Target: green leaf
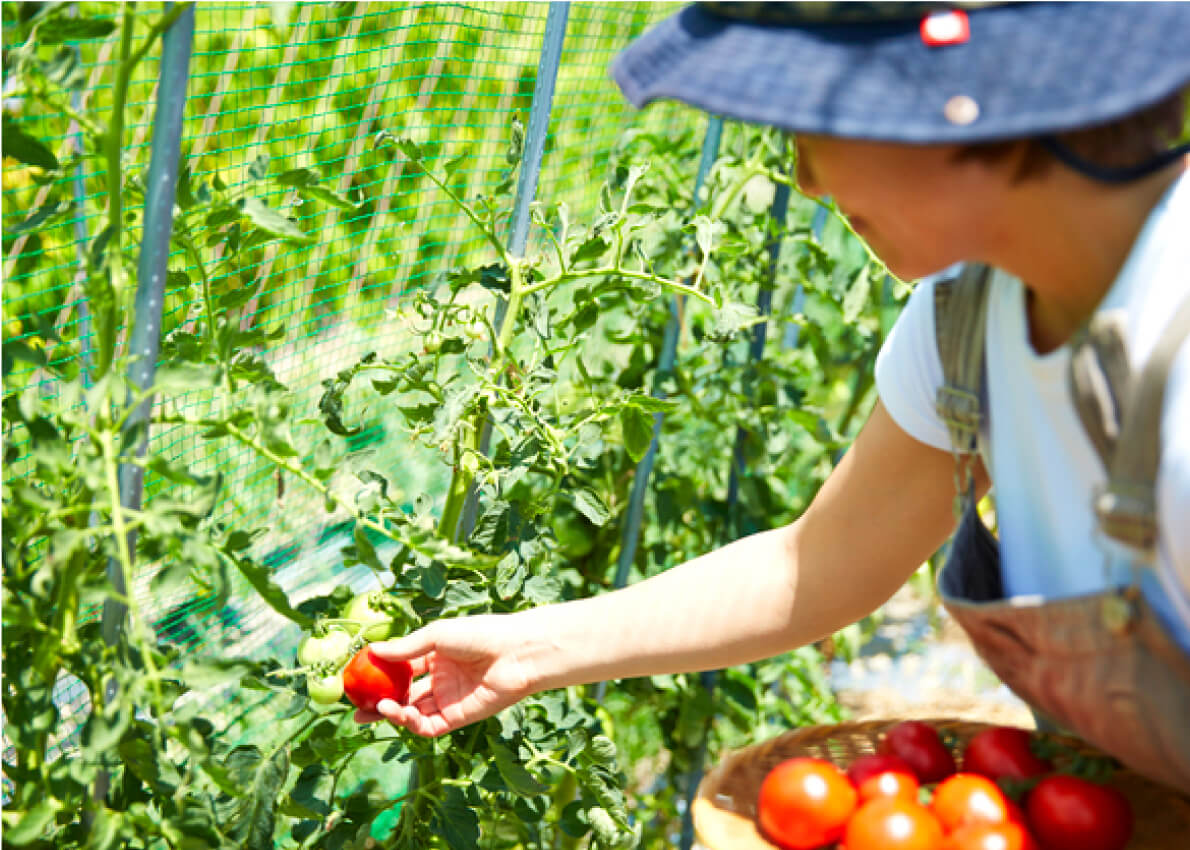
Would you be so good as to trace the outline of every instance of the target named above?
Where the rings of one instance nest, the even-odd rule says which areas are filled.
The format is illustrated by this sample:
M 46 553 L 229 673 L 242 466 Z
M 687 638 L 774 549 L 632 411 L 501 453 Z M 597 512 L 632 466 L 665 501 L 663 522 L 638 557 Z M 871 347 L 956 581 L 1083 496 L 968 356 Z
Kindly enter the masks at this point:
M 696 242 L 702 255 L 707 256 L 712 252 L 716 228 L 715 223 L 712 219 L 704 215 L 700 215 L 695 217 L 693 224 Z
M 464 791 L 455 786 L 448 786 L 443 794 L 442 806 L 435 813 L 435 831 L 444 838 L 451 850 L 475 850 L 479 845 L 480 834 L 478 816 L 474 807 L 468 800 Z
M 289 796 L 292 805 L 291 811 L 287 812 L 290 816 L 313 819 L 327 815 L 331 810 L 331 796 L 335 786 L 335 775 L 322 763 L 314 763 L 306 766 L 299 776 Z M 292 808 L 297 808 L 301 810 L 295 813 Z
M 560 580 L 554 576 L 542 575 L 535 575 L 525 582 L 523 589 L 524 598 L 528 601 L 535 604 L 544 604 L 558 601 L 561 596 L 562 586 Z
M 360 208 L 339 192 L 326 187 L 315 185 L 305 185 L 297 187 L 297 192 L 303 199 L 320 201 L 336 208 L 351 212 L 355 212 Z
M 315 237 L 302 231 L 296 224 L 279 212 L 269 207 L 257 198 L 250 198 L 243 201 L 241 205 L 241 213 L 257 227 L 273 236 L 300 244 L 311 244 L 316 241 Z
M 498 770 L 508 788 L 514 792 L 523 796 L 535 796 L 546 792 L 549 788 L 536 779 L 524 765 L 518 762 L 512 750 L 507 746 L 497 740 L 489 739 L 489 744 Z
M 599 764 L 609 767 L 614 766 L 617 756 L 617 749 L 615 743 L 605 735 L 600 734 L 593 737 L 587 750 L 592 760 Z
M 737 333 L 764 320 L 755 306 L 743 303 L 729 301 L 714 312 L 714 323 L 708 335 L 715 341 L 728 341 Z
M 216 688 L 238 682 L 244 676 L 257 671 L 258 664 L 232 658 L 205 657 L 203 658 L 192 658 L 183 664 L 180 675 L 191 690 L 200 691 Z
M 870 266 L 864 266 L 859 273 L 849 288 L 843 300 L 842 307 L 844 321 L 849 325 L 854 323 L 861 313 L 868 300 L 871 287 L 871 281 Z
M 71 17 L 64 13 L 53 15 L 40 22 L 35 33 L 38 41 L 44 44 L 55 44 L 72 41 L 102 38 L 113 32 L 117 23 L 111 19 Z M 7 137 L 4 144 L 7 148 Z
M 581 487 L 574 493 L 574 504 L 577 510 L 596 526 L 603 526 L 610 518 L 611 514 L 609 509 L 600 496 L 590 487 Z
M 625 447 L 634 462 L 639 462 L 647 453 L 652 441 L 654 426 L 654 415 L 647 412 L 633 405 L 628 405 L 621 410 L 620 418 Z
M 232 551 L 225 550 L 225 554 L 230 558 L 241 574 L 252 585 L 263 600 L 278 613 L 296 623 L 304 629 L 309 629 L 312 625 L 312 620 L 292 606 L 284 590 L 273 582 L 270 569 Z
M 444 570 L 437 564 L 430 564 L 419 569 L 420 577 L 420 585 L 423 593 L 431 599 L 438 599 L 444 594 L 446 587 L 446 578 Z
M 559 821 L 559 826 L 567 836 L 578 839 L 586 835 L 591 830 L 586 814 L 587 803 L 581 800 L 574 800 L 567 804 L 562 811 Z
M 51 199 L 37 208 L 29 218 L 21 222 L 7 231 L 6 235 L 14 235 L 35 230 L 43 229 L 56 220 L 63 216 L 72 209 L 72 203 Z M 7 135 L 5 141 L 5 154 L 9 155 Z
M 5 115 L 2 128 L 3 136 L 3 154 L 26 164 L 41 168 L 47 171 L 56 171 L 59 167 L 59 161 L 49 148 L 39 140 L 21 130 L 20 126 Z M 29 229 L 36 225 L 30 223 L 36 219 L 36 215 L 18 227 Z
M 460 611 L 465 611 L 490 604 L 491 600 L 489 595 L 485 589 L 462 580 L 456 580 L 449 583 L 444 594 L 440 615 L 445 615 Z
M 249 774 L 252 778 L 248 794 L 239 800 L 229 824 L 230 837 L 237 841 L 237 846 L 250 850 L 272 850 L 277 811 L 277 801 L 288 775 L 289 763 L 286 747 L 279 748 L 273 757 L 267 761 L 263 761 L 255 747 L 237 747 L 229 758 L 229 765 L 234 759 L 238 762 L 232 769 L 241 775 Z
M 29 845 L 45 836 L 61 806 L 59 801 L 51 797 L 42 798 L 32 809 L 23 812 L 6 809 L 4 821 L 4 842 L 6 846 L 10 844 L 15 847 L 21 847 Z
M 53 83 L 65 89 L 80 90 L 85 86 L 86 78 L 86 73 L 77 50 L 67 47 L 61 47 L 49 61 L 39 63 L 42 73 Z

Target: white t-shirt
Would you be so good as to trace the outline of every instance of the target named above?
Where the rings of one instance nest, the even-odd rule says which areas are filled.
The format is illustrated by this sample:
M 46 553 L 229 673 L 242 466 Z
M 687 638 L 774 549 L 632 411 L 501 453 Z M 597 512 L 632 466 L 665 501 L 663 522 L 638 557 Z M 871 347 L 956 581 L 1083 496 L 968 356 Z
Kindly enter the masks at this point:
M 1058 598 L 1087 594 L 1130 582 L 1127 557 L 1098 533 L 1091 500 L 1105 481 L 1106 473 L 1082 426 L 1068 386 L 1069 346 L 1039 356 L 1029 343 L 1024 288 L 1017 278 L 995 271 L 990 285 L 985 354 L 990 425 L 989 472 L 993 481 L 1006 596 Z M 1158 568 L 1142 571 L 1141 590 L 1184 650 L 1190 648 L 1190 548 L 1190 344 L 1182 345 L 1168 378 L 1161 427 L 1162 452 L 1157 484 Z M 1125 309 L 1129 354 L 1133 370 L 1141 369 L 1175 308 L 1190 294 L 1190 171 L 1176 182 L 1150 215 L 1100 310 Z M 934 329 L 933 285 L 923 282 L 912 295 L 878 357 L 875 382 L 883 404 L 900 427 L 922 443 L 950 451 L 948 432 L 933 404 L 943 378 Z

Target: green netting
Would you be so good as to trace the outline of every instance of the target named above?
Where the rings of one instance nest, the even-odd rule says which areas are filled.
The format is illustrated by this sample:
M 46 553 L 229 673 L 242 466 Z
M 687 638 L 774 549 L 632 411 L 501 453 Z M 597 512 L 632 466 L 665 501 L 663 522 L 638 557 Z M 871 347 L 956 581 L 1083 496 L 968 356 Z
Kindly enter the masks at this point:
M 204 3 L 199 6 L 182 147 L 192 186 L 220 182 L 295 218 L 300 229 L 318 237 L 305 247 L 277 241 L 208 268 L 215 297 L 259 286 L 244 310 L 244 323 L 281 332 L 263 355 L 298 398 L 294 420 L 313 414 L 323 381 L 371 350 L 393 352 L 406 342 L 396 310 L 404 292 L 437 284 L 456 262 L 475 259 L 484 248 L 459 215 L 417 174 L 378 163 L 371 149 L 381 131 L 414 138 L 435 161 L 465 157 L 453 178 L 455 190 L 468 197 L 492 188 L 505 177 L 508 128 L 515 117 L 527 125 L 548 3 L 280 3 Z M 50 359 L 86 366 L 91 340 L 78 277 L 84 253 L 102 228 L 105 180 L 100 159 L 87 158 L 70 181 L 42 185 L 36 172 L 5 159 L 3 200 L 4 330 L 6 340 L 33 339 L 50 326 L 63 341 Z M 566 201 L 576 219 L 592 211 L 610 150 L 633 121 L 665 129 L 676 112 L 687 128 L 693 116 L 672 105 L 634 113 L 607 78 L 609 60 L 630 38 L 673 8 L 657 3 L 572 3 L 537 197 Z M 224 496 L 216 512 L 241 527 L 266 527 L 258 552 L 276 571 L 278 581 L 298 599 L 328 582 L 348 580 L 361 587 L 372 577 L 340 570 L 341 531 L 320 503 L 292 487 L 284 491 L 271 468 L 245 450 L 212 445 L 184 428 L 155 430 L 148 450 L 222 475 Z M 162 636 L 194 648 L 249 641 L 279 649 L 294 638 L 248 593 L 219 609 L 210 597 L 147 598 L 152 564 L 144 564 L 137 586 Z M 128 161 L 134 170 L 147 170 L 158 65 L 144 62 L 128 98 Z M 378 413 L 347 448 L 377 452 L 409 494 L 432 488 Z M 180 251 L 171 257 L 164 332 L 185 331 L 196 319 L 200 274 Z M 108 74 L 118 34 L 75 46 L 86 81 L 79 109 L 110 109 Z M 21 103 L 5 102 L 6 113 L 66 160 L 78 144 L 67 115 L 26 111 Z M 294 190 L 260 182 L 260 174 L 316 168 L 327 185 L 357 204 L 352 212 L 304 200 Z M 16 369 L 8 379 L 51 398 L 58 390 L 46 373 Z M 47 227 L 25 225 L 31 217 L 58 204 L 73 204 L 69 214 Z M 171 403 L 198 416 L 210 400 L 194 392 Z M 145 499 L 170 492 L 172 485 L 149 474 Z M 88 14 L 115 14 L 114 4 L 83 4 Z M 19 459 L 4 474 L 21 475 L 26 469 Z M 67 701 L 86 697 L 65 687 Z

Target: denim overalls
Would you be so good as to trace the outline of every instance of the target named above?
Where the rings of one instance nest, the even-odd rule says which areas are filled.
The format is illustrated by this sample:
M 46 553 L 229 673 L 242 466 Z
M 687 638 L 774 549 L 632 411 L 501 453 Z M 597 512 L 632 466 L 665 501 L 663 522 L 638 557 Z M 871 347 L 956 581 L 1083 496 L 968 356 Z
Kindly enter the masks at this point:
M 1190 793 L 1190 659 L 1169 635 L 1135 585 L 1077 597 L 1044 601 L 1004 598 L 998 544 L 975 510 L 969 465 L 987 439 L 982 415 L 984 336 L 989 269 L 970 265 L 957 280 L 935 286 L 936 334 L 945 377 L 936 408 L 948 426 L 956 459 L 957 509 L 962 517 L 938 581 L 941 599 L 991 669 L 1044 720 L 1076 734 L 1147 777 Z M 1072 354 L 1071 385 L 1081 419 L 1108 472 L 1108 484 L 1095 502 L 1100 533 L 1127 547 L 1136 569 L 1152 569 L 1156 542 L 1155 482 L 1160 450 L 1159 430 L 1166 375 L 1178 347 L 1190 331 L 1190 297 L 1169 324 L 1142 373 L 1131 376 L 1121 334 L 1110 320 L 1097 316 L 1077 342 Z

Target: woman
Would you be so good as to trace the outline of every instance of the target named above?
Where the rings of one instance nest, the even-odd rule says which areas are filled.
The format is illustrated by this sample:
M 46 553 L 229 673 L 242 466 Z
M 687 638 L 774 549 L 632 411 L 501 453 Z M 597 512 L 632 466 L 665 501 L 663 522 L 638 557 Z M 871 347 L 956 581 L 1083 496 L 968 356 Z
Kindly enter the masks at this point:
M 878 401 L 861 433 L 804 515 L 787 527 L 756 534 L 619 592 L 524 612 L 440 621 L 374 649 L 386 658 L 411 660 L 416 677 L 409 707 L 382 701 L 377 714 L 422 735 L 437 735 L 482 718 L 538 690 L 598 680 L 726 667 L 781 653 L 829 634 L 879 607 L 955 530 L 956 480 L 964 517 L 940 580 L 943 599 L 997 673 L 1037 710 L 1155 778 L 1190 791 L 1190 344 L 1190 201 L 1185 147 L 1170 147 L 1184 126 L 1190 70 L 1190 4 L 985 4 L 965 10 L 918 4 L 706 4 L 687 8 L 640 38 L 616 61 L 614 77 L 634 104 L 668 96 L 726 116 L 794 132 L 802 191 L 830 196 L 894 273 L 911 280 L 966 262 L 958 282 L 918 286 L 879 358 Z M 983 529 L 972 505 L 995 481 L 1000 544 Z

